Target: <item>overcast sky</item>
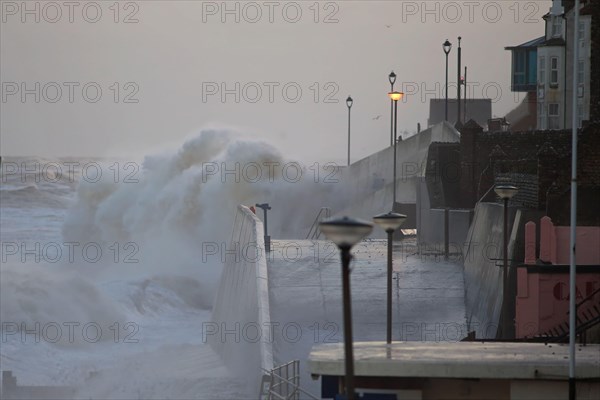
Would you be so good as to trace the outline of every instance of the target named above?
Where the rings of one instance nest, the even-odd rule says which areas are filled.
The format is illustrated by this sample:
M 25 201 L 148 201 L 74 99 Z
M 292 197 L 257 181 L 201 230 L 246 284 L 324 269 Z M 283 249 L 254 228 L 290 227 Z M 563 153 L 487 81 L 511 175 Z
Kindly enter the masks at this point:
M 418 122 L 426 127 L 430 98 L 443 96 L 445 58 L 441 45 L 447 37 L 455 45 L 450 55 L 450 82 L 456 82 L 456 36 L 463 36 L 463 66 L 468 65 L 469 97 L 493 97 L 493 114 L 503 116 L 523 98 L 510 92 L 510 53 L 503 49 L 543 35 L 543 17 L 552 1 L 469 1 L 465 2 L 405 1 L 269 2 L 143 1 L 51 2 L 1 0 L 0 55 L 2 89 L 1 118 L 1 155 L 12 155 L 137 157 L 164 147 L 173 147 L 203 127 L 232 127 L 252 137 L 260 137 L 278 147 L 287 157 L 310 161 L 344 161 L 347 139 L 347 118 L 346 97 L 352 94 L 352 158 L 359 159 L 389 144 L 389 108 L 387 75 L 393 69 L 398 76 L 396 87 L 408 92 L 404 103 L 399 103 L 399 130 L 415 131 Z

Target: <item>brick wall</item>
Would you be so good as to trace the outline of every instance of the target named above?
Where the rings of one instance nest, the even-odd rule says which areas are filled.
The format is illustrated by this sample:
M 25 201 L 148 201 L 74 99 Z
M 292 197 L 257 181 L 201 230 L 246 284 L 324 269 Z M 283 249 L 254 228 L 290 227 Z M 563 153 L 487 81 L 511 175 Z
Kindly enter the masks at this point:
M 496 183 L 511 182 L 522 188 L 522 193 L 514 198 L 514 202 L 527 207 L 554 213 L 551 218 L 556 221 L 564 222 L 569 205 L 568 194 L 570 190 L 571 158 L 571 131 L 551 131 L 499 132 L 495 133 L 483 132 L 482 128 L 473 121 L 469 121 L 461 130 L 460 157 L 460 206 L 466 208 L 473 208 L 476 202 Z M 595 201 L 600 201 L 600 121 L 589 124 L 579 132 L 578 161 L 578 187 L 580 192 L 578 221 L 584 225 L 600 225 L 600 217 L 590 210 L 598 209 Z
M 537 174 L 525 173 L 499 173 L 496 177 L 496 184 L 511 184 L 516 186 L 520 189 L 513 199 L 513 203 L 521 204 L 526 207 L 534 209 L 538 209 L 539 199 L 539 183 Z

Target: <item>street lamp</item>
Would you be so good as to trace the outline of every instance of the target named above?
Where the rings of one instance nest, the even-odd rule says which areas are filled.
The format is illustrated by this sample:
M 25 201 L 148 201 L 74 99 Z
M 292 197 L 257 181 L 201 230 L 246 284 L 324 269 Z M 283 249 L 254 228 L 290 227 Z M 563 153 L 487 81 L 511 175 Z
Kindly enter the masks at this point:
M 445 77 L 446 75 L 445 92 L 445 121 L 448 121 L 448 57 L 452 47 L 452 44 L 446 38 L 446 40 L 443 44 L 443 50 L 446 56 L 446 68 L 445 73 L 446 71 Z
M 393 198 L 392 211 L 394 207 L 396 202 L 396 188 L 397 152 L 397 104 L 399 100 L 403 97 L 404 93 L 396 91 L 391 91 L 393 92 L 387 93 L 392 101 L 394 107 L 393 130 L 393 145 L 394 149 L 393 154 L 394 159 L 393 164 Z
M 351 108 L 353 104 L 353 100 L 349 95 L 346 101 L 346 104 L 348 108 L 348 167 L 350 164 L 350 132 L 351 112 Z
M 503 242 L 503 299 L 501 313 L 502 324 L 501 333 L 501 338 L 507 339 L 507 320 L 506 322 L 507 316 L 508 284 L 508 202 L 518 191 L 517 187 L 510 185 L 496 185 L 494 190 L 499 197 L 503 200 L 504 206 L 504 222 L 503 233 L 504 237 Z
M 373 225 L 367 222 L 347 217 L 328 219 L 319 224 L 320 230 L 326 237 L 337 245 L 341 252 L 342 269 L 343 291 L 343 309 L 344 331 L 345 363 L 345 374 L 346 398 L 349 400 L 354 400 L 354 378 L 352 336 L 351 305 L 350 292 L 350 264 L 351 256 L 350 251 L 352 247 L 366 236 L 372 231 Z
M 387 343 L 391 345 L 392 339 L 392 268 L 393 270 L 392 261 L 392 248 L 393 232 L 401 226 L 406 219 L 406 215 L 389 212 L 390 213 L 381 214 L 374 217 L 372 221 L 387 232 L 388 240 L 387 269 Z
M 391 120 L 390 145 L 392 146 L 394 145 L 393 138 L 393 100 L 391 100 L 391 112 L 390 117 L 391 115 Z M 391 84 L 391 88 L 390 92 L 394 92 L 394 84 L 396 80 L 396 74 L 392 71 L 388 76 L 390 84 Z

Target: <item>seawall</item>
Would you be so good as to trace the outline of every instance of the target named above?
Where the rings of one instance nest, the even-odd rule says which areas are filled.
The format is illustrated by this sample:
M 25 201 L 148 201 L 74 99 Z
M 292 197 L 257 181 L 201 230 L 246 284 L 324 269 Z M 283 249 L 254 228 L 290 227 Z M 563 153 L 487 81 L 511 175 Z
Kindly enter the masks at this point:
M 339 209 L 334 209 L 334 215 L 351 215 L 358 218 L 369 220 L 375 215 L 392 210 L 393 202 L 394 182 L 393 178 L 394 172 L 394 147 L 386 147 L 380 151 L 355 162 L 348 167 L 341 170 L 342 194 L 345 205 Z M 451 125 L 444 122 L 431 127 L 398 143 L 397 150 L 396 203 L 415 204 L 418 196 L 417 191 L 419 183 L 425 175 L 429 145 L 434 142 L 445 142 L 452 143 L 460 141 L 460 135 Z M 379 230 L 375 230 L 371 237 L 384 238 L 386 234 Z
M 476 331 L 476 338 L 495 338 L 499 325 L 503 298 L 502 293 L 503 288 L 502 284 L 503 276 L 502 262 L 503 254 L 503 205 L 494 203 L 478 203 L 468 235 L 463 257 L 464 259 L 465 301 L 467 322 L 470 331 Z M 521 213 L 509 207 L 508 229 L 509 233 L 508 260 L 512 259 L 514 243 L 517 229 L 512 229 L 520 224 L 515 219 L 520 217 Z
M 212 315 L 212 323 L 207 325 L 204 332 L 206 340 L 221 357 L 228 368 L 237 375 L 247 379 L 249 387 L 255 387 L 258 392 L 264 370 L 273 369 L 273 358 L 272 339 L 269 334 L 269 325 L 270 321 L 267 258 L 264 249 L 264 229 L 262 221 L 246 207 L 239 205 L 235 217 L 229 249 L 237 249 L 226 257 Z
M 485 203 L 481 202 L 476 205 L 473 221 L 470 227 L 463 252 L 465 289 L 465 305 L 467 322 L 469 331 L 476 331 L 476 338 L 483 338 L 487 339 L 496 338 L 497 331 L 501 323 L 501 314 L 503 298 L 503 205 L 498 203 Z M 508 281 L 507 318 L 506 328 L 508 336 L 512 336 L 516 327 L 513 322 L 515 317 L 516 278 L 516 266 L 523 263 L 525 252 L 525 224 L 531 220 L 538 220 L 543 215 L 542 211 L 509 207 L 508 213 Z
M 423 177 L 417 184 L 417 196 L 416 213 L 418 245 L 420 253 L 433 254 L 443 254 L 445 250 L 445 209 L 432 209 L 431 206 L 427 185 Z M 472 211 L 467 209 L 448 209 L 449 253 L 453 255 L 453 259 L 462 254 L 464 245 L 467 239 L 472 217 Z

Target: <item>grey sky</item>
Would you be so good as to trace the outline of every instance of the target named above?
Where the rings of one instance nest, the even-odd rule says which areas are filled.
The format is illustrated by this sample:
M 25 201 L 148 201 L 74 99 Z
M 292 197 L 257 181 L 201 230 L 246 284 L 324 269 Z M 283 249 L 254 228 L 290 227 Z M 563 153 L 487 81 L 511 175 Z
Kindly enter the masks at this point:
M 222 15 L 224 2 L 178 1 L 152 1 L 120 2 L 117 15 L 114 1 L 76 2 L 71 6 L 59 0 L 49 7 L 46 2 L 26 1 L 31 10 L 38 6 L 40 22 L 35 22 L 36 14 L 23 14 L 22 2 L 2 1 L 2 22 L 0 26 L 2 99 L 1 108 L 1 154 L 6 155 L 138 156 L 165 146 L 173 147 L 202 126 L 228 126 L 276 145 L 286 156 L 307 160 L 340 162 L 345 159 L 347 127 L 345 99 L 350 93 L 355 100 L 352 112 L 352 159 L 360 158 L 389 144 L 389 108 L 387 75 L 392 69 L 398 74 L 397 89 L 414 82 L 420 89 L 399 105 L 399 130 L 415 130 L 418 122 L 426 126 L 429 101 L 444 86 L 444 56 L 441 45 L 447 37 L 454 45 L 450 57 L 450 80 L 456 82 L 456 36 L 463 36 L 463 64 L 469 67 L 470 97 L 492 96 L 494 114 L 500 116 L 515 107 L 522 97 L 510 92 L 510 53 L 503 48 L 543 35 L 542 15 L 548 11 L 552 1 L 495 1 L 447 2 L 378 1 L 296 2 L 227 2 L 227 6 L 240 12 Z M 21 98 L 22 82 L 35 93 Z M 221 102 L 221 84 L 232 90 Z M 93 103 L 97 86 L 103 94 Z M 63 91 L 54 104 L 50 102 L 57 97 L 56 86 Z M 297 102 L 293 102 L 298 88 L 303 91 Z M 87 84 L 87 100 L 81 89 Z M 70 100 L 69 85 L 74 91 Z M 126 104 L 125 99 L 139 101 Z

